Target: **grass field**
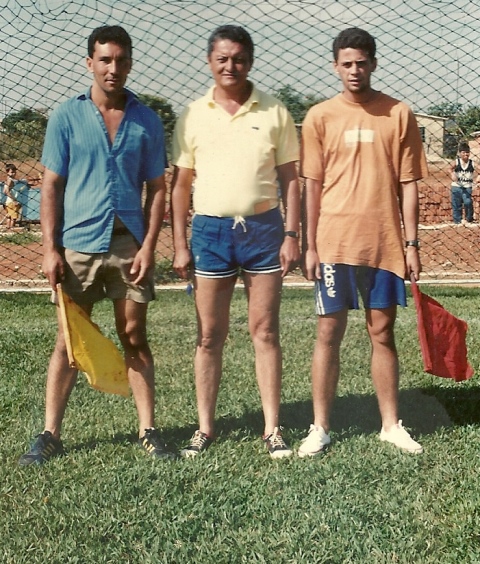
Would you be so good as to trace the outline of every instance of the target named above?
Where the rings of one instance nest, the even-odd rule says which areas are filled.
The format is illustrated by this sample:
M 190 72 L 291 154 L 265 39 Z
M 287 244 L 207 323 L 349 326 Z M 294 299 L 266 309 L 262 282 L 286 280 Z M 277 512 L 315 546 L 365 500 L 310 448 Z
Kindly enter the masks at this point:
M 254 375 L 254 361 L 246 327 L 246 304 L 242 291 L 236 291 L 232 305 L 231 330 L 224 357 L 224 375 L 217 408 L 218 440 L 200 459 L 162 462 L 149 459 L 135 444 L 136 416 L 132 400 L 103 394 L 89 388 L 82 374 L 72 395 L 62 432 L 68 455 L 41 467 L 19 469 L 16 462 L 35 434 L 42 430 L 45 371 L 56 330 L 54 309 L 46 295 L 0 294 L 1 317 L 0 358 L 0 418 L 2 431 L 0 481 L 0 563 L 309 563 L 480 563 L 480 488 L 478 484 L 480 397 L 477 377 L 462 385 L 422 373 L 413 302 L 398 314 L 397 339 L 402 371 L 400 402 L 401 417 L 424 447 L 424 455 L 405 455 L 378 440 L 379 418 L 369 375 L 369 347 L 364 328 L 363 312 L 352 312 L 342 352 L 342 376 L 332 421 L 332 447 L 323 458 L 271 461 L 261 445 L 262 417 Z M 180 447 L 196 428 L 196 408 L 192 374 L 195 322 L 193 299 L 183 291 L 162 291 L 150 309 L 149 326 L 157 373 L 157 416 L 168 443 Z M 311 422 L 310 378 L 309 371 L 316 324 L 310 290 L 285 289 L 282 308 L 282 341 L 284 353 L 284 376 L 282 418 L 286 437 L 296 449 Z M 480 363 L 480 297 L 477 289 L 422 288 L 448 309 L 469 322 L 469 359 L 476 370 Z M 106 334 L 113 336 L 111 303 L 99 303 L 93 317 Z

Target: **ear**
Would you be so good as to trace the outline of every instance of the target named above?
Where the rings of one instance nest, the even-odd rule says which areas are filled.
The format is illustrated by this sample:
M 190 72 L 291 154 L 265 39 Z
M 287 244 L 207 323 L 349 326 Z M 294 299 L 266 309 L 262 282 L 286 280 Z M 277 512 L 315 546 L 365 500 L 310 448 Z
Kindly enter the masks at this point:
M 93 61 L 91 57 L 87 56 L 86 59 L 86 65 L 89 72 L 93 72 Z
M 372 62 L 372 72 L 374 72 L 376 70 L 377 66 L 377 60 L 375 57 Z
M 337 61 L 335 59 L 332 63 L 334 71 L 334 72 L 338 74 L 339 70 L 338 69 Z

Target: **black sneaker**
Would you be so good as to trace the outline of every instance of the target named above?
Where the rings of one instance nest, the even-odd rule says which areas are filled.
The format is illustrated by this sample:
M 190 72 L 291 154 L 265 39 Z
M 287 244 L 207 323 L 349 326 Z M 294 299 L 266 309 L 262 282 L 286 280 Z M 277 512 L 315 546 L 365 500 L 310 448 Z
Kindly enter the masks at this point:
M 197 429 L 193 435 L 189 444 L 185 448 L 180 451 L 180 455 L 185 458 L 190 458 L 194 457 L 203 452 L 212 444 L 213 441 L 214 440 L 204 433 Z
M 43 433 L 39 434 L 30 449 L 30 451 L 21 456 L 18 462 L 19 466 L 27 466 L 32 464 L 41 465 L 53 457 L 65 454 L 61 440 L 54 438 L 50 431 L 44 431 Z
M 290 457 L 294 452 L 288 447 L 283 438 L 281 434 L 281 430 L 279 427 L 275 427 L 273 433 L 263 437 L 263 440 L 269 453 L 272 458 L 279 458 Z
M 165 443 L 161 437 L 157 429 L 153 428 L 148 428 L 150 429 L 145 429 L 145 435 L 138 440 L 139 445 L 149 454 L 154 457 L 164 459 L 173 459 L 176 457 L 174 453 L 168 451 Z

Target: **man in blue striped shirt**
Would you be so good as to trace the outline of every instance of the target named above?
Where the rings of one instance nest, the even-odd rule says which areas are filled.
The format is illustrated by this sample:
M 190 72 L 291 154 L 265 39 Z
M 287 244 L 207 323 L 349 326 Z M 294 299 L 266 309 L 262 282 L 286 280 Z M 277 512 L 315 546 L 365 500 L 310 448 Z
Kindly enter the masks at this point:
M 153 278 L 154 252 L 164 213 L 166 192 L 164 174 L 167 165 L 162 122 L 155 112 L 140 103 L 136 97 L 124 87 L 132 65 L 132 44 L 128 33 L 119 26 L 103 26 L 94 30 L 88 40 L 87 67 L 93 78 L 92 87 L 59 106 L 49 118 L 42 158 L 45 167 L 41 203 L 41 220 L 44 254 L 42 268 L 53 289 L 59 284 L 90 316 L 95 302 L 105 297 L 113 300 L 117 333 L 124 349 L 128 375 L 139 418 L 139 443 L 149 453 L 160 458 L 172 457 L 154 426 L 154 372 L 153 361 L 146 334 L 146 318 L 148 302 L 154 299 Z M 69 366 L 60 317 L 57 340 L 47 374 L 45 430 L 36 439 L 29 452 L 20 457 L 19 465 L 41 464 L 53 456 L 63 453 L 60 431 L 69 396 L 76 381 L 77 371 Z M 142 190 L 146 183 L 146 202 L 142 208 Z

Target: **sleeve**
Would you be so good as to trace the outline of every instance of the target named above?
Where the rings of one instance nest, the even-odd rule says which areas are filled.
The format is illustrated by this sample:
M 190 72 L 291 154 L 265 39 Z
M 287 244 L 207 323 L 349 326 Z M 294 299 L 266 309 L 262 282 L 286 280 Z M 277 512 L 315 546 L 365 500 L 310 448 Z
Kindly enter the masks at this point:
M 53 172 L 67 179 L 68 174 L 70 155 L 70 147 L 68 129 L 66 122 L 63 116 L 63 107 L 61 106 L 53 112 L 48 120 L 43 149 L 41 163 L 47 168 Z
M 323 180 L 324 173 L 323 158 L 323 147 L 321 137 L 318 131 L 315 117 L 314 108 L 311 108 L 307 114 L 302 125 L 302 139 L 301 148 L 300 171 L 300 176 L 316 180 Z
M 400 182 L 407 182 L 419 180 L 428 176 L 428 168 L 418 125 L 415 117 L 411 109 L 406 106 L 406 119 L 403 120 L 405 125 L 402 134 L 401 152 L 400 161 L 400 174 L 399 178 Z
M 299 142 L 294 121 L 291 115 L 285 107 L 281 104 L 280 109 L 280 125 L 276 151 L 276 165 L 279 166 L 291 162 L 299 160 Z
M 176 166 L 193 170 L 195 167 L 195 159 L 192 140 L 190 139 L 191 119 L 191 112 L 190 108 L 186 108 L 182 113 L 176 122 L 173 135 L 172 150 L 172 164 Z
M 145 177 L 147 181 L 163 175 L 168 166 L 168 162 L 165 143 L 165 137 L 163 123 L 159 116 L 154 112 L 152 112 L 153 116 L 151 123 L 151 141 L 148 146 L 148 153 L 144 159 L 145 167 Z

